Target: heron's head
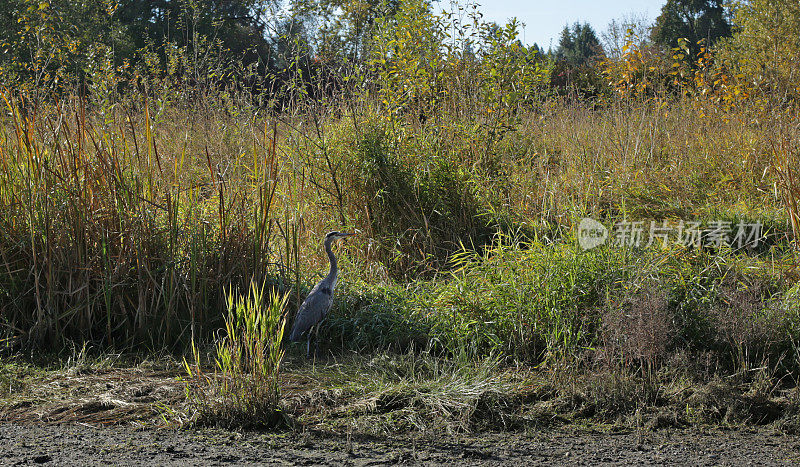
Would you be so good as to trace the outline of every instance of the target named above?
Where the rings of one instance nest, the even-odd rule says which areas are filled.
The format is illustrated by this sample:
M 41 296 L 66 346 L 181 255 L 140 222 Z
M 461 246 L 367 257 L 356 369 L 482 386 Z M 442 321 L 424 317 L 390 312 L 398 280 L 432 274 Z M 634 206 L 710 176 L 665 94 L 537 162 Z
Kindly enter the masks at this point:
M 335 231 L 331 231 L 326 235 L 325 240 L 326 242 L 331 241 L 355 235 L 355 233 L 347 233 Z

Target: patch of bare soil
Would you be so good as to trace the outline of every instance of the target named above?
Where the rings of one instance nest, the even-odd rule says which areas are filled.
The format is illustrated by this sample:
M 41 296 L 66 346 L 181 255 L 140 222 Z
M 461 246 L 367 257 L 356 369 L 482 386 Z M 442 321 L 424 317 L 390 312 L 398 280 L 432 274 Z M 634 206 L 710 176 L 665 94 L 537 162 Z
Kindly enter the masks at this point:
M 764 429 L 721 430 L 671 429 L 642 434 L 634 432 L 604 433 L 559 430 L 530 432 L 525 434 L 489 434 L 451 438 L 431 436 L 374 438 L 327 434 L 322 432 L 244 433 L 218 430 L 137 429 L 123 426 L 94 427 L 76 424 L 43 426 L 0 423 L 0 465 L 52 464 L 57 465 L 254 465 L 288 464 L 307 465 L 327 464 L 360 465 L 414 464 L 439 465 L 456 463 L 463 465 L 546 465 L 565 463 L 580 465 L 635 464 L 730 465 L 796 465 L 800 460 L 800 440 L 796 437 Z

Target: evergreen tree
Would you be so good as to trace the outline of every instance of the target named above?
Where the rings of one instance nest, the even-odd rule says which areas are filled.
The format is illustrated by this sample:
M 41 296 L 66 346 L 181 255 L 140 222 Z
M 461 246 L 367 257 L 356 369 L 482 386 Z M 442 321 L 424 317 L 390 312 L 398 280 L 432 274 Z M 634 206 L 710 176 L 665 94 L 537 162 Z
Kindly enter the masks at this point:
M 555 62 L 551 75 L 551 84 L 561 92 L 575 92 L 585 97 L 596 95 L 602 86 L 601 76 L 594 65 L 605 56 L 596 34 L 589 24 L 580 24 L 576 22 L 572 27 L 565 27 L 562 31 L 558 46 L 553 54 Z
M 556 49 L 555 56 L 558 61 L 562 61 L 572 66 L 581 66 L 592 62 L 604 56 L 602 47 L 593 28 L 588 24 L 580 24 L 576 22 L 572 27 L 565 26 L 561 33 L 558 49 Z
M 731 26 L 721 0 L 667 0 L 667 3 L 663 6 L 652 32 L 653 41 L 671 48 L 677 46 L 679 39 L 684 38 L 688 40 L 691 53 L 694 57 L 699 50 L 698 42 L 704 40 L 707 45 L 713 45 L 718 39 L 731 36 Z

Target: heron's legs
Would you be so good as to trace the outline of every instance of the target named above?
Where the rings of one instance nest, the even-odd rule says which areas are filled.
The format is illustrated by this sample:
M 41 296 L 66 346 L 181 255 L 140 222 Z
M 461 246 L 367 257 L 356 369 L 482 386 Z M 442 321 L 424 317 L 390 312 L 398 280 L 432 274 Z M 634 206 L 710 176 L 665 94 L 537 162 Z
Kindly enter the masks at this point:
M 310 328 L 307 334 L 306 358 L 311 358 L 311 352 L 313 346 L 313 350 L 315 357 L 317 350 L 317 344 L 318 332 L 320 325 L 319 323 Z M 313 339 L 313 344 L 311 343 Z
M 318 346 L 318 333 L 320 325 L 320 323 L 319 323 L 313 327 L 313 356 L 315 357 L 317 356 Z
M 311 344 L 312 334 L 314 327 L 312 327 L 312 328 L 308 330 L 307 335 L 306 358 L 310 358 L 310 348 Z

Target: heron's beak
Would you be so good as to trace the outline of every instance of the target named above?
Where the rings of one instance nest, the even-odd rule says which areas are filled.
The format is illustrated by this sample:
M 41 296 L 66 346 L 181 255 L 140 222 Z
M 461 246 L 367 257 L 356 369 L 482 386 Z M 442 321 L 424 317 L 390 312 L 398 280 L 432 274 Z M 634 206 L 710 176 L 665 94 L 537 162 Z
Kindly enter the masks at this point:
M 356 235 L 356 233 L 340 233 L 340 235 L 342 238 Z

